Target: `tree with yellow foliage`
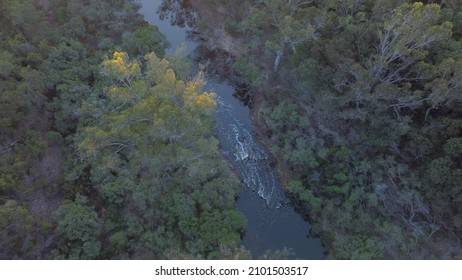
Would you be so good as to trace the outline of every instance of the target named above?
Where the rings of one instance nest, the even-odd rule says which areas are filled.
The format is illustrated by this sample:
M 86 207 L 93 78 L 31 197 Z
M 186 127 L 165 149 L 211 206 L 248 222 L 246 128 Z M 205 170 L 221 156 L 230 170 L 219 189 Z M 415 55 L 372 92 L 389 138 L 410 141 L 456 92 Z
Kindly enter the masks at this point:
M 90 178 L 91 186 L 97 191 L 99 198 L 107 207 L 105 218 L 114 229 L 108 236 L 107 243 L 115 249 L 109 253 L 115 257 L 127 253 L 134 257 L 166 258 L 174 250 L 188 254 L 214 257 L 222 247 L 233 247 L 239 245 L 240 231 L 243 225 L 243 216 L 233 208 L 237 183 L 229 177 L 229 172 L 217 153 L 218 142 L 213 135 L 213 121 L 212 116 L 216 103 L 214 93 L 203 92 L 204 75 L 201 70 L 193 80 L 184 82 L 178 79 L 168 60 L 159 58 L 153 53 L 146 55 L 143 61 L 131 60 L 125 52 L 115 52 L 113 57 L 104 61 L 101 67 L 102 81 L 106 83 L 104 98 L 93 97 L 99 101 L 85 104 L 85 110 L 93 124 L 82 129 L 78 142 L 78 150 L 83 168 L 79 176 Z M 149 248 L 140 251 L 135 248 Z
M 112 59 L 107 59 L 102 63 L 103 67 L 102 74 L 111 78 L 118 82 L 119 84 L 123 84 L 128 87 L 131 87 L 131 81 L 139 75 L 141 74 L 139 63 L 130 61 L 127 53 L 123 52 L 119 52 L 115 51 L 113 55 Z

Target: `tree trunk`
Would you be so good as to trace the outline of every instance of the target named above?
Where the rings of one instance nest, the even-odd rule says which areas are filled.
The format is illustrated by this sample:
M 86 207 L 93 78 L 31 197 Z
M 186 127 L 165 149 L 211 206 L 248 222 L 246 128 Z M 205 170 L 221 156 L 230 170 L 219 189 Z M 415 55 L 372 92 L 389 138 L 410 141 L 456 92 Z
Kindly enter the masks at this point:
M 282 50 L 278 50 L 280 51 L 277 51 L 277 55 L 274 62 L 274 72 L 277 73 L 278 68 L 281 61 L 283 55 L 283 51 Z

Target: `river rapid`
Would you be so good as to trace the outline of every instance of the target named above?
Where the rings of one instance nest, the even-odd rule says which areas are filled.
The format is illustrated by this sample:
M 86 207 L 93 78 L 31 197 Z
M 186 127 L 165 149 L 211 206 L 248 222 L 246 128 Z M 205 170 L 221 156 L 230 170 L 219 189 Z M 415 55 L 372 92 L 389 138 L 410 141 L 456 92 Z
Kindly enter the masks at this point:
M 204 90 L 217 93 L 216 134 L 220 142 L 220 148 L 223 155 L 230 163 L 242 182 L 237 201 L 237 209 L 245 215 L 247 221 L 241 243 L 245 248 L 251 251 L 253 257 L 257 258 L 269 250 L 273 251 L 287 249 L 292 252 L 288 257 L 292 259 L 324 259 L 323 248 L 319 239 L 309 236 L 310 226 L 294 208 L 290 200 L 286 197 L 275 167 L 275 160 L 270 153 L 256 138 L 254 125 L 251 120 L 251 112 L 249 107 L 240 97 L 243 89 L 231 83 L 231 79 L 220 71 L 214 71 L 214 68 L 221 68 L 228 63 L 225 57 L 220 65 L 216 65 L 216 59 L 212 59 L 217 50 L 207 49 L 206 37 L 196 33 L 186 26 L 177 26 L 168 19 L 162 20 L 159 14 L 159 10 L 169 8 L 177 13 L 173 16 L 181 15 L 191 18 L 198 16 L 191 11 L 191 7 L 182 7 L 185 1 L 145 0 L 138 0 L 142 6 L 140 12 L 150 24 L 156 25 L 162 33 L 166 35 L 171 47 L 166 53 L 172 53 L 184 43 L 187 49 L 187 54 L 195 63 L 199 61 L 206 66 L 206 85 Z M 183 25 L 181 20 L 177 17 L 174 21 Z M 167 7 L 172 4 L 176 7 Z

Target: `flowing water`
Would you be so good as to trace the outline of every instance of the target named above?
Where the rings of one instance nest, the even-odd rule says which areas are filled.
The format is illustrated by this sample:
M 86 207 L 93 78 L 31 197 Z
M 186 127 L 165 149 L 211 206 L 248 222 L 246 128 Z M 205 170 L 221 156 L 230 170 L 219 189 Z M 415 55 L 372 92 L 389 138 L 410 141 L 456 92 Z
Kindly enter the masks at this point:
M 168 37 L 171 47 L 167 52 L 171 53 L 183 43 L 187 45 L 188 55 L 196 61 L 205 62 L 207 73 L 214 73 L 207 76 L 206 91 L 212 91 L 218 94 L 218 102 L 216 120 L 216 133 L 220 143 L 221 151 L 239 176 L 242 182 L 237 201 L 237 209 L 245 215 L 247 222 L 241 244 L 252 252 L 253 257 L 257 257 L 269 250 L 273 251 L 288 248 L 294 253 L 289 258 L 306 259 L 323 259 L 323 249 L 319 239 L 308 236 L 310 225 L 298 214 L 285 196 L 276 171 L 274 167 L 275 160 L 263 145 L 256 140 L 249 107 L 236 97 L 237 88 L 228 82 L 225 76 L 212 72 L 214 60 L 211 59 L 213 52 L 208 52 L 206 47 L 192 40 L 191 32 L 184 22 L 197 16 L 189 8 L 181 5 L 188 1 L 140 0 L 142 7 L 140 11 L 149 23 L 158 26 L 160 31 Z M 169 10 L 173 11 L 174 24 L 169 20 L 162 20 L 158 10 Z

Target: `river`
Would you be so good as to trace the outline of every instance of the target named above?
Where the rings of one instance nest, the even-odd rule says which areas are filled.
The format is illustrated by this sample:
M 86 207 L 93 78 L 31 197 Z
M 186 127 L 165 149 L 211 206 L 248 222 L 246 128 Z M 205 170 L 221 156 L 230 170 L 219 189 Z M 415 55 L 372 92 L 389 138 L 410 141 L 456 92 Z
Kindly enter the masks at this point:
M 158 13 L 160 5 L 175 5 L 174 9 L 179 15 L 194 17 L 193 13 L 185 8 L 179 14 L 178 9 L 183 9 L 180 4 L 186 1 L 144 0 L 138 0 L 142 5 L 140 12 L 150 24 L 156 25 L 162 33 L 166 35 L 171 47 L 166 53 L 171 53 L 183 43 L 187 46 L 187 55 L 195 61 L 201 61 L 206 67 L 207 74 L 205 90 L 217 93 L 218 97 L 218 102 L 216 118 L 216 133 L 219 140 L 221 151 L 233 167 L 242 182 L 237 201 L 237 209 L 245 215 L 247 221 L 241 243 L 256 258 L 269 250 L 274 251 L 286 248 L 292 252 L 289 259 L 324 259 L 323 248 L 319 239 L 309 236 L 310 224 L 302 218 L 300 214 L 295 211 L 290 201 L 285 195 L 276 171 L 274 167 L 274 160 L 269 152 L 255 137 L 255 128 L 251 120 L 250 108 L 236 97 L 237 87 L 228 82 L 226 75 L 221 75 L 211 70 L 215 60 L 210 59 L 213 52 L 208 52 L 206 46 L 192 39 L 190 29 L 186 26 L 182 27 L 174 25 L 168 20 L 162 20 Z M 180 18 L 177 22 L 182 23 Z

